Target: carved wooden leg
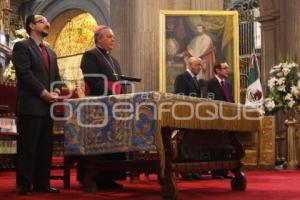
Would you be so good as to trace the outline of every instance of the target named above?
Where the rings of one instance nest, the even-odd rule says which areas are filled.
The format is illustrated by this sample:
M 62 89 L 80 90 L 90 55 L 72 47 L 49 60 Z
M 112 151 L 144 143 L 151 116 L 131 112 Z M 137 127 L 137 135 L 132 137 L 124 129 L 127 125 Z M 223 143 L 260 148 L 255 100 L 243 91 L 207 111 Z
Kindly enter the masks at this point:
M 170 128 L 162 128 L 162 134 L 164 146 L 165 154 L 165 169 L 164 174 L 166 175 L 162 178 L 160 178 L 161 190 L 162 195 L 163 199 L 170 200 L 176 200 L 177 198 L 177 190 L 174 173 L 172 169 L 172 160 L 173 154 L 172 156 L 171 132 Z
M 132 171 L 131 173 L 130 171 L 130 183 L 136 183 L 139 179 L 139 173 L 137 172 Z
M 241 191 L 245 191 L 246 190 L 247 182 L 245 175 L 241 170 L 241 169 L 243 165 L 241 161 L 241 160 L 245 155 L 245 153 L 244 149 L 242 145 L 236 137 L 235 133 L 233 132 L 231 132 L 227 134 L 235 150 L 235 154 L 233 155 L 233 159 L 235 159 L 240 160 L 240 162 L 239 167 L 231 171 L 234 173 L 234 177 L 231 181 L 231 186 L 233 190 Z
M 70 187 L 70 173 L 71 165 L 72 165 L 70 156 L 64 156 L 64 176 L 63 174 L 64 178 L 63 177 L 64 185 L 64 189 L 68 189 L 69 191 Z
M 241 160 L 245 155 L 245 153 L 244 149 L 242 145 L 237 138 L 234 132 L 230 132 L 226 134 L 228 134 L 228 137 L 231 143 L 235 150 L 234 158 L 237 159 Z
M 83 160 L 85 160 L 84 165 L 84 173 L 83 186 L 83 190 L 84 192 L 93 193 L 97 192 L 97 188 L 96 184 L 94 180 L 94 178 L 96 174 L 96 157 L 94 156 L 88 156 Z
M 247 181 L 244 173 L 242 172 L 241 171 L 239 167 L 238 169 L 234 170 L 232 170 L 234 174 L 234 177 L 231 181 L 231 187 L 233 190 L 240 191 L 245 191 L 247 186 Z
M 295 128 L 296 121 L 295 119 L 291 119 L 291 120 L 286 121 L 287 129 L 287 168 L 290 169 L 296 169 L 298 164 L 297 156 L 297 152 L 296 135 L 296 126 Z

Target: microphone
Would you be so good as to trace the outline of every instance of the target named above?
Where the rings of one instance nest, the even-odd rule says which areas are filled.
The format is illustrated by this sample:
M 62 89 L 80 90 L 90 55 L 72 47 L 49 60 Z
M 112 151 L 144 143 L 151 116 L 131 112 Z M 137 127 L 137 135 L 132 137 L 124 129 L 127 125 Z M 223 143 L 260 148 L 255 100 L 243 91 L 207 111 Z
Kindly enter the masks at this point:
M 138 78 L 126 76 L 122 74 L 122 75 L 117 74 L 113 74 L 121 80 L 124 80 L 134 82 L 140 82 L 141 80 L 141 78 Z

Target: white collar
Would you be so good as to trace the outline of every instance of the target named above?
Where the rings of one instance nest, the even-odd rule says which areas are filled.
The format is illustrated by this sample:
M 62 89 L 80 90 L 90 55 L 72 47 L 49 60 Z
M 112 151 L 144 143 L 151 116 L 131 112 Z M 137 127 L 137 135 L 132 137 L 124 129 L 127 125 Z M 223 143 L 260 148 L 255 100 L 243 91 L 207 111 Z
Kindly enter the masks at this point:
M 215 75 L 215 77 L 218 81 L 221 86 L 221 82 L 223 81 L 225 85 L 225 79 L 221 79 L 218 75 Z
M 102 47 L 100 46 L 102 45 L 96 45 L 96 47 L 100 49 L 105 51 L 107 53 L 105 54 L 110 54 L 110 52 Z
M 186 71 L 193 77 L 197 77 L 197 75 L 194 75 L 191 71 L 191 70 L 187 68 Z

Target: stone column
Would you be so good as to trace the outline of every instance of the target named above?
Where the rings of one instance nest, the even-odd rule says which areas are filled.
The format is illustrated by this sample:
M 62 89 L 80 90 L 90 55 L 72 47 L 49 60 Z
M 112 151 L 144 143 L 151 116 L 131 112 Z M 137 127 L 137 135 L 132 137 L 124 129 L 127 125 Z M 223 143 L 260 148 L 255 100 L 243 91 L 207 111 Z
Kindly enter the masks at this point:
M 283 23 L 282 27 L 285 31 L 286 33 L 286 37 L 283 37 L 284 42 L 283 42 L 286 46 L 286 52 L 290 58 L 299 63 L 300 61 L 300 53 L 299 55 L 300 49 L 300 16 L 299 12 L 300 6 L 300 1 L 298 0 L 285 0 L 287 1 L 282 0 L 283 2 L 281 3 L 285 5 L 285 11 L 282 12 L 285 13 L 285 21 L 280 23 Z
M 202 1 L 196 0 L 190 0 L 191 4 L 191 9 L 194 10 L 223 10 L 224 6 L 224 0 L 200 0 Z
M 288 116 L 286 121 L 285 122 L 285 123 L 287 127 L 287 168 L 290 169 L 296 169 L 298 165 L 297 154 L 300 152 L 297 152 L 296 132 L 296 127 L 295 110 L 289 110 L 288 112 Z
M 280 19 L 279 0 L 259 0 L 260 9 L 261 15 L 257 20 L 261 23 L 262 39 L 262 53 L 261 60 L 262 64 L 261 71 L 262 71 L 261 76 L 261 81 L 263 86 L 267 86 L 267 80 L 268 82 L 270 68 L 277 62 L 278 58 L 279 43 L 280 39 L 279 35 L 280 27 Z M 266 88 L 268 87 L 263 87 L 266 95 Z
M 298 11 L 300 7 L 300 1 L 296 0 L 259 0 L 260 9 L 261 15 L 258 19 L 259 22 L 261 22 L 262 38 L 262 77 L 261 81 L 263 86 L 267 86 L 267 82 L 270 68 L 275 64 L 279 62 L 286 57 L 288 57 L 296 61 L 300 62 L 300 57 L 299 53 L 300 49 L 300 43 L 297 41 L 300 41 L 300 15 Z
M 299 170 L 300 168 L 300 130 L 299 123 L 297 123 L 296 131 L 297 130 L 296 132 L 297 142 L 296 150 L 297 152 L 298 165 L 297 167 L 298 167 Z
M 142 83 L 136 83 L 135 92 L 142 91 L 158 90 L 159 86 L 159 11 L 165 9 L 171 9 L 169 0 L 154 1 L 142 0 L 136 0 L 114 1 L 111 2 L 112 16 L 112 25 L 118 40 L 117 45 L 114 51 L 115 56 L 120 60 L 122 67 L 124 73 L 131 76 L 142 78 Z
M 190 0 L 173 0 L 172 3 L 173 5 L 172 6 L 174 10 L 190 10 L 191 8 L 190 4 Z
M 127 29 L 126 22 L 126 15 L 127 11 L 126 8 L 127 0 L 121 0 L 123 1 L 117 0 L 111 0 L 110 3 L 111 4 L 110 9 L 110 13 L 112 13 L 111 18 L 111 22 L 112 22 L 111 26 L 114 32 L 116 39 L 116 41 L 114 49 L 112 53 L 117 59 L 121 65 L 122 73 L 127 75 L 131 75 L 131 73 L 130 69 L 126 64 L 127 61 L 126 54 L 128 51 L 128 40 L 126 39 L 128 36 L 126 30 Z
M 292 120 L 290 120 L 286 121 L 287 129 L 287 168 L 290 169 L 296 169 L 298 165 L 296 146 L 296 127 L 295 129 L 296 120 L 294 119 Z
M 173 3 L 173 9 L 176 10 L 223 10 L 224 4 L 224 0 L 200 0 L 202 1 L 196 0 L 173 0 L 172 5 Z
M 280 13 L 280 9 L 279 4 L 280 0 L 259 0 L 260 16 L 257 20 L 261 23 L 261 34 L 262 40 L 261 38 L 262 43 L 261 54 L 262 54 L 261 59 L 261 81 L 264 95 L 267 96 L 267 88 L 269 76 L 269 72 L 272 66 L 278 62 L 278 53 L 280 48 L 283 52 L 285 51 L 284 47 L 280 43 L 281 37 L 285 37 L 285 35 L 280 36 L 281 32 L 280 23 L 281 18 Z M 280 156 L 279 160 L 284 159 L 281 155 L 285 155 L 281 147 L 283 143 L 281 139 L 286 139 L 286 137 L 282 137 L 280 131 L 276 131 L 276 136 L 280 139 L 276 141 L 278 145 L 276 150 L 278 155 Z M 274 130 L 281 130 L 285 127 L 284 123 L 285 117 L 281 114 L 276 115 L 277 120 L 276 129 Z

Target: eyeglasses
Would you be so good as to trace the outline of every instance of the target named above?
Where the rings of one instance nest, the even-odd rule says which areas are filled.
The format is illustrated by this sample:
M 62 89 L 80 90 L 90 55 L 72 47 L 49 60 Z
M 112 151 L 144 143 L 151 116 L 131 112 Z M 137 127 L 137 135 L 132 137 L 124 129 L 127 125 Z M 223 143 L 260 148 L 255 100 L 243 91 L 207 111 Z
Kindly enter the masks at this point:
M 221 69 L 225 70 L 229 70 L 229 67 L 222 67 L 219 69 L 223 70 Z
M 49 22 L 45 19 L 41 19 L 37 21 L 34 22 L 36 23 L 49 24 Z

